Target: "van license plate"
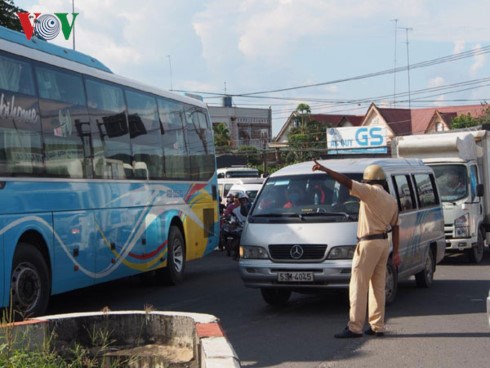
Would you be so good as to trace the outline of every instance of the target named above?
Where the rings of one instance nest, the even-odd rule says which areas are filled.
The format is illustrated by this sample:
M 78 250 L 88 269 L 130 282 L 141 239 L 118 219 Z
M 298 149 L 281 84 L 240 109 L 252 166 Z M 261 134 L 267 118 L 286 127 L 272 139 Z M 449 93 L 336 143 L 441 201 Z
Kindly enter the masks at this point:
M 278 282 L 310 282 L 314 281 L 313 272 L 278 272 Z

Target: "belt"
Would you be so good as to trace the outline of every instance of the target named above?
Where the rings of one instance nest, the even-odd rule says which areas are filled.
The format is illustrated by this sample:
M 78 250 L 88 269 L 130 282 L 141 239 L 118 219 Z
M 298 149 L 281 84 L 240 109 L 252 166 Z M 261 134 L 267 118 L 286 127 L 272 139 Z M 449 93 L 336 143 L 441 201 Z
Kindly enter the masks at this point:
M 366 235 L 359 238 L 358 236 L 357 240 L 358 242 L 368 240 L 385 239 L 389 238 L 388 237 L 387 233 L 379 233 L 381 234 L 376 234 Z

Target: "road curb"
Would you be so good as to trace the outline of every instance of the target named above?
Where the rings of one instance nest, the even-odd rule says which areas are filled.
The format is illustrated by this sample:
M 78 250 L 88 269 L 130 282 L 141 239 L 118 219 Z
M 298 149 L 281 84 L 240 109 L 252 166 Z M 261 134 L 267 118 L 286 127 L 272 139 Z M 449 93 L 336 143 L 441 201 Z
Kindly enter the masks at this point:
M 196 367 L 217 368 L 240 367 L 240 362 L 232 346 L 225 336 L 217 317 L 207 314 L 164 311 L 106 311 L 102 312 L 92 312 L 64 314 L 44 316 L 3 326 L 3 328 L 11 328 L 16 336 L 28 336 L 28 348 L 38 347 L 48 338 L 56 335 L 58 345 L 71 344 L 75 341 L 83 341 L 87 339 L 87 331 L 91 328 L 105 328 L 112 332 L 111 338 L 125 345 L 133 343 L 134 347 L 143 345 L 155 347 L 159 345 L 177 349 L 185 348 L 192 355 L 192 361 L 186 362 L 184 366 Z M 144 359 L 153 361 L 164 358 L 152 356 Z M 0 330 L 0 341 L 2 336 L 4 331 Z M 25 340 L 19 341 L 25 346 Z

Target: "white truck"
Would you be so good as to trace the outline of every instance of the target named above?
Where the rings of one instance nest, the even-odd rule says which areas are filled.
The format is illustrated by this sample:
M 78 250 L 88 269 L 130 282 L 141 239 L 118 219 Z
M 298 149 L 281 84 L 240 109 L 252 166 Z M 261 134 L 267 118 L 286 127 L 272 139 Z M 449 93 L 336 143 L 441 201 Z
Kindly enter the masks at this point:
M 489 240 L 490 224 L 490 131 L 481 129 L 477 130 L 462 130 L 439 133 L 395 137 L 392 142 L 392 157 L 419 158 L 433 168 L 443 207 L 446 244 L 446 254 L 465 252 L 471 263 L 480 263 Z

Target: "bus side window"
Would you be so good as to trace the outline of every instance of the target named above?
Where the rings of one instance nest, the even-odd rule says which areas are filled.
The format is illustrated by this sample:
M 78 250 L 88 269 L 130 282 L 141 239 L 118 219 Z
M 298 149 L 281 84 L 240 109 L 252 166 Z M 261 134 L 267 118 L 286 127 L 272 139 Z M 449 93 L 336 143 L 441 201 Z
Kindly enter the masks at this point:
M 173 101 L 161 98 L 157 98 L 159 118 L 163 127 L 162 144 L 163 144 L 164 166 L 165 177 L 169 179 L 187 179 L 189 176 L 188 160 L 186 156 L 186 148 L 184 138 L 183 116 L 184 114 L 182 106 Z
M 32 69 L 28 63 L 8 57 L 0 56 L 0 89 L 13 92 L 17 92 L 33 96 L 35 95 L 34 82 L 33 83 Z

